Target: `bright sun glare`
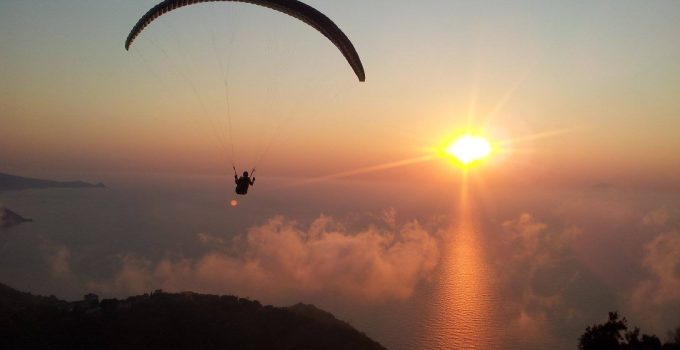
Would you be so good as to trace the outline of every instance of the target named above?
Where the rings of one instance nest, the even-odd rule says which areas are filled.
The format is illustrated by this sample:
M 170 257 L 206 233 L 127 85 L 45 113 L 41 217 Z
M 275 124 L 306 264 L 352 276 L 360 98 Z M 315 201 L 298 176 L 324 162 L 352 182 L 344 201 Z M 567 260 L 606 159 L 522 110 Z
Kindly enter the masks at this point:
M 449 146 L 446 148 L 446 152 L 450 155 L 452 155 L 462 163 L 466 165 L 476 161 L 480 160 L 489 156 L 492 149 L 490 144 L 485 138 L 468 135 L 464 135 L 456 140 Z

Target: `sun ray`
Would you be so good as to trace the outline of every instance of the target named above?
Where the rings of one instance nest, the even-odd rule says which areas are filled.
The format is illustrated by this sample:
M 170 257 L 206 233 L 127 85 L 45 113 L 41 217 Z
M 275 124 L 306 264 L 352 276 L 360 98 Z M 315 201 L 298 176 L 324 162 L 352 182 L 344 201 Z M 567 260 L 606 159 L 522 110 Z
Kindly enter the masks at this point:
M 470 100 L 468 108 L 468 112 L 466 118 L 466 127 L 468 128 L 472 126 L 476 112 L 477 104 L 478 88 L 474 88 L 471 93 Z
M 437 155 L 430 154 L 428 155 L 395 161 L 361 168 L 339 172 L 337 173 L 304 179 L 291 184 L 288 186 L 295 186 L 331 180 L 343 178 L 380 171 L 426 162 L 434 159 Z
M 536 140 L 573 132 L 583 129 L 583 127 L 573 127 L 569 128 L 566 128 L 548 131 L 542 132 L 537 133 L 519 137 L 517 138 L 512 138 L 505 140 L 499 142 L 500 145 L 518 143 Z
M 485 127 L 489 125 L 492 120 L 496 118 L 509 102 L 522 84 L 527 78 L 529 74 L 538 63 L 538 59 L 531 64 L 526 69 L 515 82 L 508 90 L 496 105 L 492 111 L 488 114 L 484 124 Z

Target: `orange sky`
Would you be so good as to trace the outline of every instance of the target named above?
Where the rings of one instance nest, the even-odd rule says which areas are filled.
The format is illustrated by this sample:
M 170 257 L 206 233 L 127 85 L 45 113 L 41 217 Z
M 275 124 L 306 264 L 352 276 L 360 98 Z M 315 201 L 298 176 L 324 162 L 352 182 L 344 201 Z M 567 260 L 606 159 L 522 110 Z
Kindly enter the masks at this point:
M 12 2 L 0 4 L 0 43 L 6 56 L 0 66 L 0 109 L 0 156 L 5 172 L 68 174 L 135 171 L 197 173 L 222 173 L 231 167 L 224 84 L 227 77 L 237 165 L 249 168 L 276 135 L 260 166 L 262 176 L 319 176 L 422 156 L 468 124 L 484 129 L 494 140 L 514 140 L 548 132 L 569 131 L 514 144 L 503 158 L 486 167 L 489 178 L 541 176 L 546 180 L 575 179 L 585 182 L 636 181 L 674 185 L 680 170 L 680 101 L 680 75 L 678 34 L 677 3 L 657 3 L 649 9 L 644 4 L 561 4 L 559 9 L 546 5 L 528 4 L 522 11 L 499 4 L 454 4 L 444 1 L 409 4 L 365 3 L 357 0 L 343 5 L 321 1 L 310 2 L 335 20 L 353 41 L 367 68 L 367 82 L 359 84 L 337 50 L 315 31 L 273 11 L 242 5 L 205 5 L 172 14 L 153 24 L 128 53 L 121 46 L 133 22 L 155 1 L 80 5 L 68 3 L 50 5 Z M 446 171 L 446 163 L 437 161 L 365 177 L 408 180 Z M 349 9 L 361 9 L 361 17 Z

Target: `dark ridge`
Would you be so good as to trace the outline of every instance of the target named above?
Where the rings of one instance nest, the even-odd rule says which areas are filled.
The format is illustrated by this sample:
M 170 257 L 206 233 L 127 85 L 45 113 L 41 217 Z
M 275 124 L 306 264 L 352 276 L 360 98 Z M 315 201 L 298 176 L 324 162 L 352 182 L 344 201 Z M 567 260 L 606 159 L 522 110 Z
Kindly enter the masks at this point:
M 102 183 L 93 184 L 81 181 L 57 181 L 37 179 L 18 176 L 0 173 L 0 190 L 18 190 L 31 189 L 54 188 L 105 188 L 106 186 Z
M 14 212 L 6 208 L 0 207 L 0 229 L 7 229 L 13 226 L 19 225 L 24 222 L 31 222 L 34 220 L 27 218 L 25 218 Z
M 53 296 L 43 297 L 21 292 L 0 284 L 0 348 L 5 349 L 328 349 L 385 349 L 381 345 L 332 315 L 313 306 L 300 304 L 287 308 L 264 306 L 258 302 L 232 296 L 207 295 L 188 292 L 173 294 L 158 290 L 153 293 L 129 297 L 125 299 L 99 299 L 95 294 L 87 294 L 82 301 L 70 302 L 62 301 Z

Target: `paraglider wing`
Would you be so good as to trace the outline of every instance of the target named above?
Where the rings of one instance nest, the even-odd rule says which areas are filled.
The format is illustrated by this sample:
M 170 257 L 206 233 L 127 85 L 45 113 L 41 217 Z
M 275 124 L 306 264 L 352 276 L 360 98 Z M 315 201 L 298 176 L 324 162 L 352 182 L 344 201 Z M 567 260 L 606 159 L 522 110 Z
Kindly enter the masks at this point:
M 326 16 L 312 7 L 296 0 L 165 0 L 155 6 L 144 15 L 132 29 L 127 38 L 125 45 L 127 51 L 135 39 L 147 26 L 157 18 L 166 13 L 185 6 L 204 2 L 227 1 L 241 2 L 248 3 L 265 7 L 284 13 L 300 20 L 314 28 L 334 43 L 344 56 L 361 82 L 365 81 L 365 73 L 360 58 L 353 45 L 346 35 L 341 31 L 339 27 Z

